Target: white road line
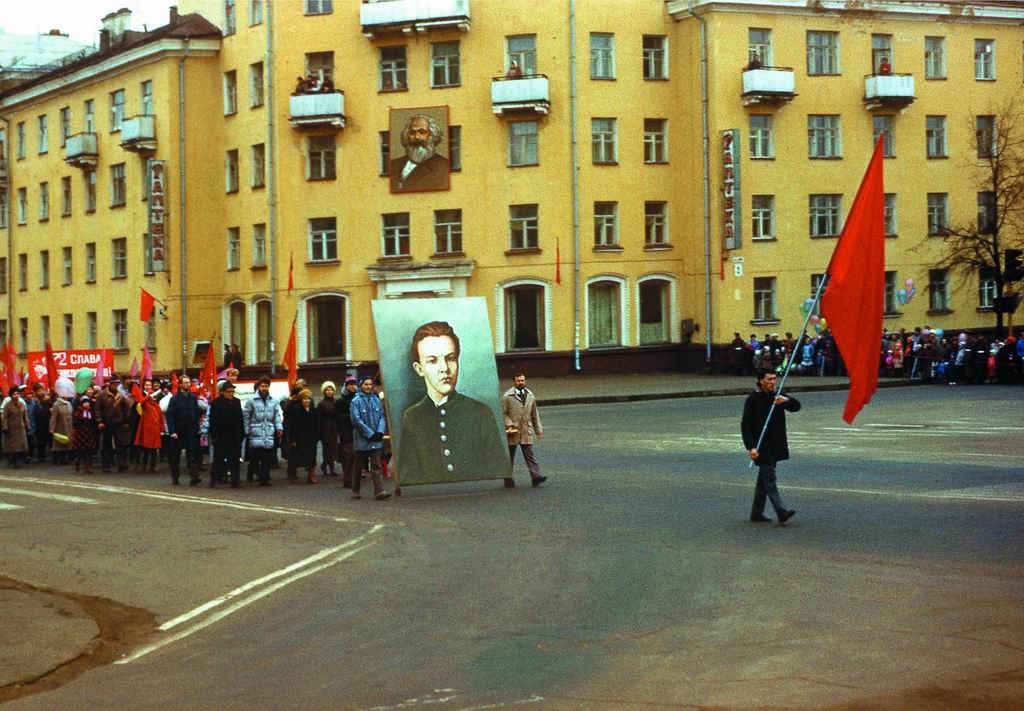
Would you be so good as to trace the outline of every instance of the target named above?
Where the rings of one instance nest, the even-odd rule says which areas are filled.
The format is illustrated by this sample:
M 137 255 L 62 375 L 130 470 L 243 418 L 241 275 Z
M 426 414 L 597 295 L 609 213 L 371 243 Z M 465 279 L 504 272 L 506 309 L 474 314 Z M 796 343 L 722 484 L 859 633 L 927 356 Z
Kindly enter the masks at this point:
M 23 509 L 24 507 L 17 505 L 0 502 L 0 510 L 14 510 Z
M 785 490 L 793 490 L 813 492 L 842 493 L 891 497 L 896 498 L 916 498 L 932 500 L 954 500 L 988 502 L 1000 502 L 1024 504 L 1024 496 L 990 496 L 949 492 L 925 492 L 921 493 L 864 489 L 817 487 L 788 484 L 784 484 Z M 751 483 L 724 482 L 707 482 L 727 486 L 750 488 Z
M 337 546 L 325 549 L 313 555 L 267 575 L 249 582 L 221 596 L 199 606 L 190 611 L 168 621 L 159 626 L 158 630 L 167 631 L 250 590 L 274 579 L 287 575 L 308 565 L 328 557 L 344 549 L 349 548 L 363 541 L 366 537 L 379 531 L 383 526 L 378 524 L 366 533 Z
M 56 494 L 29 490 L 0 487 L 0 493 L 22 496 L 26 496 L 63 502 L 67 503 L 90 504 L 97 504 L 101 502 L 91 499 L 67 495 Z
M 171 636 L 142 648 L 121 659 L 114 662 L 114 664 L 126 664 L 139 659 L 174 642 L 181 640 L 205 628 L 268 595 L 302 578 L 325 569 L 343 561 L 368 547 L 370 543 L 358 548 L 342 553 L 319 565 L 300 571 L 274 584 L 264 588 L 222 610 L 211 615 L 202 621 Z

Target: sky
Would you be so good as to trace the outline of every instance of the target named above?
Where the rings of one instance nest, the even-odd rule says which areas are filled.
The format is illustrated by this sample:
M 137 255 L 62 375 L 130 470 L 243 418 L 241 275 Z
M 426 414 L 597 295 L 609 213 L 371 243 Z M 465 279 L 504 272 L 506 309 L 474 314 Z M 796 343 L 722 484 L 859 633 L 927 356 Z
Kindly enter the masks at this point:
M 76 41 L 88 44 L 98 44 L 98 34 L 103 16 L 122 7 L 132 10 L 131 29 L 141 30 L 144 23 L 151 29 L 167 24 L 169 15 L 169 8 L 175 0 L 0 0 L 0 28 L 11 34 L 31 34 L 45 33 L 52 29 L 58 29 Z

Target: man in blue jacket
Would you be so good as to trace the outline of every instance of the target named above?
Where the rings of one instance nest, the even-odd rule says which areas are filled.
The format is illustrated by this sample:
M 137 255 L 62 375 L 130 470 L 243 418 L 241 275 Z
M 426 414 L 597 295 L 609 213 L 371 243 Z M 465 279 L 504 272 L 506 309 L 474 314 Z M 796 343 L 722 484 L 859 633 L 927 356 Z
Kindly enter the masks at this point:
M 387 427 L 382 401 L 374 391 L 372 378 L 364 375 L 359 384 L 360 391 L 353 397 L 350 406 L 350 412 L 353 428 L 355 456 L 352 475 L 352 499 L 362 499 L 360 492 L 361 473 L 365 466 L 369 468 L 374 489 L 374 499 L 381 500 L 389 498 L 391 494 L 384 488 L 381 465 L 382 443 Z

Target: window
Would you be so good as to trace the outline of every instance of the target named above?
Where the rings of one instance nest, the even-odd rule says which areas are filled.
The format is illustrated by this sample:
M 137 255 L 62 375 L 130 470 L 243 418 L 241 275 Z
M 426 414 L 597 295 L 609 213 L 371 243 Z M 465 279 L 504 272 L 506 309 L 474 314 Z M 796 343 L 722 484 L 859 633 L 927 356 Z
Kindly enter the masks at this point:
M 257 25 L 263 22 L 264 8 L 263 0 L 250 0 L 248 10 L 248 23 L 250 26 Z
M 224 115 L 231 115 L 237 112 L 237 72 L 233 70 L 223 73 L 223 91 Z
M 322 81 L 329 79 L 333 84 L 334 76 L 334 51 L 326 51 L 324 52 L 306 53 L 305 58 L 307 76 L 311 76 Z
M 667 343 L 670 339 L 670 283 L 662 279 L 649 279 L 639 283 L 639 337 L 640 345 Z
M 246 322 L 246 303 L 235 301 L 228 306 L 228 340 L 231 344 L 239 346 L 239 350 L 245 361 L 246 349 L 246 337 L 247 333 Z
M 750 155 L 751 159 L 769 159 L 774 158 L 774 146 L 773 117 L 769 115 L 755 115 L 750 115 L 750 127 L 749 131 Z
M 8 293 L 8 268 L 7 257 L 0 257 L 0 294 L 4 294 Z M 3 339 L 0 339 L 0 343 L 2 343 Z
M 774 195 L 753 195 L 751 211 L 752 219 L 752 240 L 775 240 L 774 227 Z
M 992 234 L 996 232 L 997 228 L 997 206 L 995 193 L 991 191 L 979 191 L 977 194 L 977 223 L 979 234 Z
M 252 267 L 265 267 L 267 263 L 266 258 L 267 253 L 266 232 L 266 224 L 254 224 L 252 230 Z
M 307 301 L 307 351 L 309 360 L 328 359 L 340 359 L 345 357 L 345 330 L 346 308 L 345 300 L 339 296 L 321 296 Z
M 333 134 L 320 136 L 310 136 L 308 142 L 307 165 L 307 180 L 333 180 L 336 176 L 335 149 L 335 139 Z
M 119 89 L 109 94 L 110 112 L 110 132 L 120 131 L 124 116 L 125 94 L 123 89 Z
M 40 253 L 40 289 L 48 289 L 50 284 L 50 255 L 49 250 L 42 250 Z
M 7 229 L 8 194 L 6 189 L 5 189 L 0 189 L 0 229 Z
M 63 314 L 63 349 L 73 349 L 73 343 L 74 323 L 73 314 Z
M 97 255 L 95 242 L 90 242 L 85 245 L 86 249 L 85 278 L 86 283 L 95 283 L 97 278 Z
M 28 318 L 23 317 L 19 319 L 19 352 L 24 353 L 28 351 Z
M 995 56 L 994 47 L 995 41 L 990 39 L 976 39 L 974 43 L 974 56 L 975 78 L 978 80 L 995 80 Z
M 925 37 L 925 79 L 942 79 L 946 78 L 946 64 L 945 41 L 945 37 Z
M 431 43 L 431 87 L 456 86 L 460 84 L 460 43 L 456 41 Z
M 18 224 L 23 225 L 27 223 L 27 188 L 22 187 L 18 188 L 17 209 L 17 218 Z
M 663 201 L 646 201 L 645 206 L 645 246 L 667 245 L 669 241 L 667 219 L 667 203 Z
M 827 75 L 840 73 L 839 38 L 838 32 L 807 31 L 807 74 L 812 75 Z
M 410 228 L 409 213 L 390 213 L 382 215 L 382 229 L 383 255 L 386 257 L 409 256 Z
M 379 159 L 380 157 L 379 173 L 382 177 L 390 174 L 390 131 L 379 131 Z
M 61 202 L 62 208 L 62 216 L 67 216 L 71 215 L 72 209 L 72 191 L 71 176 L 66 176 L 61 178 L 62 194 L 62 198 Z
M 946 116 L 926 116 L 926 150 L 928 158 L 942 158 L 947 157 L 946 130 Z
M 269 300 L 261 300 L 256 302 L 255 306 L 256 326 L 256 363 L 269 363 L 271 359 L 270 351 L 271 331 L 271 304 Z
M 71 114 L 69 106 L 61 108 L 59 113 L 60 121 L 61 148 L 66 145 L 67 138 L 71 135 L 70 130 Z
M 224 0 L 225 25 L 224 32 L 225 36 L 234 34 L 236 30 L 236 0 Z
M 38 117 L 38 154 L 44 154 L 48 152 L 48 118 L 45 114 Z
M 898 313 L 896 278 L 897 274 L 895 271 L 885 271 L 884 276 L 884 295 L 883 306 L 885 314 L 894 314 Z
M 62 247 L 62 285 L 70 285 L 73 281 L 73 270 L 72 247 L 68 246 Z
M 772 66 L 773 62 L 772 37 L 770 29 L 756 28 L 748 28 L 748 61 L 752 62 L 757 59 L 763 66 L 768 67 Z
M 143 82 L 141 82 L 140 87 L 141 98 L 140 103 L 140 113 L 143 115 L 153 115 L 153 87 L 151 79 Z
M 127 238 L 117 238 L 112 240 L 112 278 L 125 278 L 127 275 Z
M 17 139 L 16 144 L 16 158 L 21 159 L 25 158 L 25 122 L 18 122 L 16 129 L 16 135 Z
M 126 202 L 126 188 L 125 163 L 119 163 L 111 166 L 111 206 L 123 206 Z
M 667 119 L 644 119 L 644 162 L 648 164 L 657 163 L 664 163 L 668 162 L 667 151 Z
M 527 204 L 523 205 L 510 205 L 510 250 L 538 249 L 539 227 L 538 206 L 534 204 Z
M 613 163 L 617 161 L 616 130 L 616 118 L 593 118 L 592 123 L 592 158 L 594 163 Z
M 810 277 L 810 290 L 809 294 L 812 299 L 817 295 L 825 275 L 821 273 L 812 273 Z M 818 303 L 814 308 L 812 314 L 820 316 L 821 314 L 820 299 Z
M 842 156 L 842 149 L 840 115 L 808 115 L 809 158 L 837 158 Z
M 46 315 L 40 317 L 40 338 L 39 345 L 40 349 L 45 349 L 50 340 L 50 317 Z
M 40 221 L 45 221 L 49 219 L 49 182 L 43 182 L 39 184 L 39 200 L 38 217 Z
M 594 202 L 594 246 L 617 246 L 619 242 L 618 219 L 618 211 L 617 202 Z
M 896 200 L 896 193 L 884 193 L 884 222 L 885 236 L 891 237 L 898 235 L 898 226 Z
M 942 312 L 949 311 L 948 271 L 944 269 L 933 269 L 929 271 L 929 311 L 934 312 Z
M 379 63 L 380 77 L 380 91 L 406 90 L 407 86 L 407 71 L 406 46 L 397 46 L 381 47 Z
M 986 159 L 995 157 L 997 150 L 995 116 L 976 116 L 976 136 L 977 154 L 978 158 Z
M 515 166 L 538 165 L 538 122 L 534 121 L 510 122 L 508 128 L 509 144 L 508 165 Z
M 84 172 L 83 176 L 85 184 L 85 207 L 87 212 L 92 212 L 96 211 L 97 199 L 96 170 L 92 170 Z
M 97 347 L 97 312 L 87 312 L 86 316 L 87 318 L 86 330 L 87 340 L 87 348 L 93 349 Z
M 927 198 L 927 211 L 928 235 L 944 235 L 948 226 L 948 193 L 928 193 Z
M 227 270 L 231 271 L 239 269 L 240 265 L 240 229 L 237 227 L 229 227 L 227 230 L 227 258 L 226 262 Z
M 8 333 L 7 320 L 3 318 L 0 322 L 0 343 L 7 343 L 9 334 Z
M 754 321 L 772 321 L 777 320 L 776 309 L 775 303 L 776 277 L 754 277 Z
M 505 342 L 507 350 L 543 350 L 545 346 L 544 287 L 533 285 L 520 285 L 505 288 Z
M 461 209 L 452 209 L 448 210 L 434 210 L 435 253 L 440 254 L 462 253 L 462 214 Z
M 998 289 L 993 268 L 988 267 L 981 267 L 979 270 L 979 294 L 978 309 L 992 309 L 995 303 L 995 299 L 999 296 Z
M 619 283 L 610 281 L 598 281 L 588 285 L 588 348 L 621 346 L 621 287 Z
M 454 171 L 461 170 L 461 126 L 449 126 L 448 137 L 449 159 L 449 165 L 450 171 Z
M 810 232 L 810 237 L 833 237 L 838 235 L 840 230 L 840 211 L 841 195 L 831 194 L 818 194 L 809 196 Z
M 265 186 L 265 145 L 262 143 L 251 146 L 252 164 L 252 187 L 257 189 Z
M 333 0 L 304 0 L 304 14 L 308 15 L 331 14 L 333 11 Z
M 872 116 L 873 130 L 872 148 L 879 138 L 883 137 L 883 156 L 887 158 L 895 157 L 895 145 L 893 125 L 893 116 L 889 115 L 876 115 Z
M 660 35 L 644 35 L 642 41 L 643 79 L 648 80 L 660 80 L 668 78 L 668 66 L 667 37 Z
M 608 33 L 590 33 L 590 67 L 591 79 L 615 79 L 614 34 Z
M 308 259 L 312 262 L 334 261 L 338 259 L 337 242 L 336 217 L 314 218 L 309 220 L 309 248 Z
M 112 312 L 112 331 L 113 345 L 115 349 L 127 349 L 128 345 L 127 334 L 127 309 L 114 309 Z
M 95 133 L 95 106 L 93 98 L 84 101 L 84 125 L 86 133 Z
M 225 152 L 225 192 L 230 193 L 238 192 L 239 187 L 239 157 L 237 148 Z
M 27 291 L 28 265 L 28 255 L 23 253 L 18 255 L 18 285 L 19 291 Z
M 872 58 L 872 74 L 880 74 L 883 62 L 890 64 L 890 72 L 894 64 L 893 57 L 893 52 L 892 35 L 886 34 L 874 34 L 871 36 Z
M 536 35 L 526 35 L 510 36 L 506 38 L 506 71 L 515 63 L 519 67 L 524 75 L 535 75 L 538 71 L 536 57 Z
M 250 65 L 250 106 L 253 108 L 262 106 L 264 103 L 264 66 L 262 62 L 257 62 Z

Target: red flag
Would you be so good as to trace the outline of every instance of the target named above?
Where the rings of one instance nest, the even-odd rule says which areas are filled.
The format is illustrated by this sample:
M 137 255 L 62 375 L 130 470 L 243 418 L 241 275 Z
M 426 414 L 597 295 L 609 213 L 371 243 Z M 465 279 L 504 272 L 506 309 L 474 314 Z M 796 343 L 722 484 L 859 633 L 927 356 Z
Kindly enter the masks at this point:
M 148 344 L 144 344 L 142 358 L 142 375 L 144 379 L 153 379 L 153 375 L 151 355 L 148 349 Z
M 878 345 L 883 323 L 885 241 L 882 137 L 880 137 L 851 208 L 827 269 L 828 281 L 822 300 L 822 311 L 834 336 L 849 375 L 850 387 L 843 415 L 845 421 L 851 424 L 859 412 L 871 399 L 877 388 L 879 351 Z
M 11 385 L 15 384 L 16 376 L 16 350 L 8 340 L 4 345 L 3 356 L 4 365 L 6 369 L 7 377 Z
M 556 241 L 556 249 L 555 282 L 557 284 L 561 284 L 561 271 L 560 248 L 560 244 Z
M 176 372 L 173 372 L 171 380 L 171 390 L 172 394 L 177 394 L 179 389 L 179 384 L 178 377 Z
M 200 384 L 206 387 L 214 398 L 216 395 L 216 383 L 217 371 L 213 345 L 212 340 L 207 349 L 204 365 L 199 377 Z
M 291 385 L 297 378 L 296 334 L 296 322 L 293 320 L 289 338 L 284 354 L 284 363 L 288 370 L 288 381 Z
M 155 297 L 143 288 L 140 287 L 141 294 L 140 305 L 140 320 L 144 322 L 148 321 L 152 315 L 156 301 L 157 301 Z
M 290 256 L 289 272 L 288 279 L 288 293 L 290 294 L 294 287 L 294 274 L 293 276 L 294 268 L 294 262 L 293 253 L 291 253 Z
M 45 345 L 45 359 L 47 374 L 47 382 L 48 388 L 52 390 L 58 377 L 58 372 L 51 343 L 48 340 Z
M 133 379 L 138 378 L 140 371 L 140 367 L 137 358 L 133 358 L 130 368 L 129 372 L 129 376 Z
M 105 366 L 107 353 L 106 349 L 102 349 L 101 354 L 101 359 L 97 366 L 94 377 L 94 385 L 99 388 L 103 388 L 105 385 Z

